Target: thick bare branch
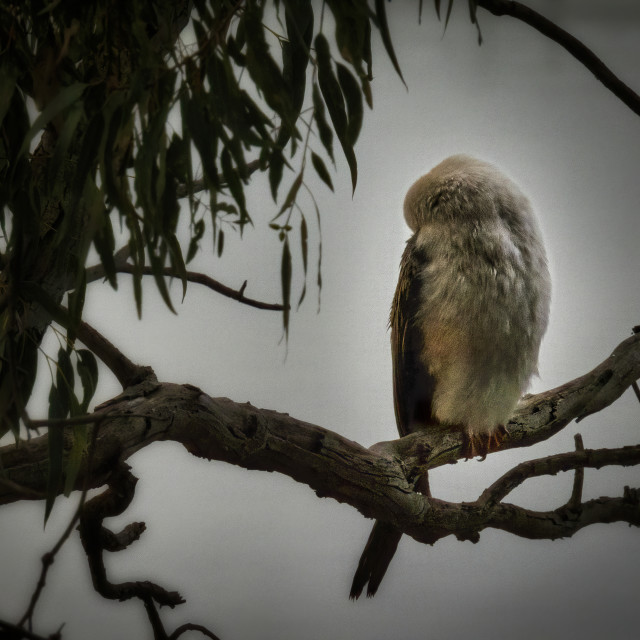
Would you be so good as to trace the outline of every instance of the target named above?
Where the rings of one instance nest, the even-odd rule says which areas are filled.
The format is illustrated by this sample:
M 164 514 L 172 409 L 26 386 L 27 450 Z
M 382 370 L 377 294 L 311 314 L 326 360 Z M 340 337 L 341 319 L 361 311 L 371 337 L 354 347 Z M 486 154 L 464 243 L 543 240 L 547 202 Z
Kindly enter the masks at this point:
M 76 330 L 76 334 L 79 340 L 101 359 L 116 377 L 124 389 L 137 384 L 147 377 L 154 376 L 153 370 L 149 366 L 136 365 L 101 334 L 86 322 L 81 321 Z
M 545 17 L 521 3 L 509 0 L 478 0 L 477 5 L 497 16 L 507 15 L 522 21 L 561 46 L 589 70 L 608 89 L 635 113 L 640 115 L 640 96 L 618 78 L 592 51 L 576 38 Z
M 83 469 L 77 479 L 78 486 L 98 486 L 111 476 L 114 466 L 154 440 L 173 440 L 181 443 L 194 455 L 254 469 L 277 471 L 308 485 L 320 496 L 327 496 L 349 504 L 368 517 L 384 520 L 420 541 L 432 543 L 446 534 L 473 540 L 484 527 L 496 527 L 527 537 L 555 537 L 569 535 L 579 528 L 595 522 L 625 521 L 638 524 L 637 493 L 631 489 L 624 498 L 609 498 L 582 504 L 577 515 L 575 505 L 566 505 L 550 513 L 534 513 L 500 501 L 527 477 L 583 467 L 597 467 L 607 464 L 634 464 L 640 462 L 640 446 L 614 450 L 576 451 L 522 464 L 495 483 L 476 503 L 458 505 L 427 497 L 413 490 L 418 469 L 431 468 L 463 457 L 462 434 L 433 431 L 366 448 L 333 432 L 280 413 L 209 396 L 193 386 L 161 383 L 148 379 L 95 409 L 102 419 L 90 475 Z M 600 395 L 599 406 L 613 402 L 634 379 L 640 378 L 640 335 L 625 340 L 608 359 L 588 374 L 551 391 L 528 397 L 509 427 L 503 446 L 523 446 L 547 438 L 584 412 L 595 392 Z M 46 487 L 47 440 L 46 436 L 0 450 L 8 480 L 35 492 Z M 10 486 L 0 485 L 0 504 L 25 498 L 24 492 L 14 492 Z
M 601 410 L 615 401 L 640 377 L 640 334 L 636 333 L 617 346 L 609 357 L 590 372 L 559 387 L 538 394 L 525 396 L 507 426 L 508 433 L 501 445 L 501 449 L 507 449 L 528 446 L 545 440 L 556 434 L 574 419 L 578 421 L 591 414 Z M 461 457 L 462 434 L 444 430 L 433 429 L 428 431 L 415 433 L 395 441 L 378 443 L 372 448 L 381 454 L 402 459 L 408 468 L 426 469 L 455 461 Z

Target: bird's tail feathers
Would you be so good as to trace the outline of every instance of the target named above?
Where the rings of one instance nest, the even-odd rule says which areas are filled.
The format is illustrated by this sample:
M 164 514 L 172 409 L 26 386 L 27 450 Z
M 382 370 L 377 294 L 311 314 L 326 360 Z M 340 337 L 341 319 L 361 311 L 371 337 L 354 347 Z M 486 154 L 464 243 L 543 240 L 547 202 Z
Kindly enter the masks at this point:
M 380 521 L 376 521 L 360 559 L 352 584 L 349 597 L 354 600 L 358 599 L 367 583 L 367 597 L 373 597 L 377 590 L 397 549 L 402 533 L 389 524 Z

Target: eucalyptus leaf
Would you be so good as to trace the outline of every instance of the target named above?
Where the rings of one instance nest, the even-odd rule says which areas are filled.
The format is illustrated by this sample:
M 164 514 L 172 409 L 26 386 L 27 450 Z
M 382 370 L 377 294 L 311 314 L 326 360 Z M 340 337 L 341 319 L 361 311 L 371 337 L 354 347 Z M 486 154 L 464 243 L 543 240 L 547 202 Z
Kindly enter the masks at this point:
M 290 298 L 291 292 L 292 270 L 291 252 L 289 247 L 288 236 L 284 234 L 281 262 L 281 283 L 283 312 L 283 326 L 285 334 L 288 338 L 290 311 Z
M 312 164 L 318 175 L 333 192 L 334 189 L 330 175 L 322 158 L 314 152 L 312 152 L 311 155 Z

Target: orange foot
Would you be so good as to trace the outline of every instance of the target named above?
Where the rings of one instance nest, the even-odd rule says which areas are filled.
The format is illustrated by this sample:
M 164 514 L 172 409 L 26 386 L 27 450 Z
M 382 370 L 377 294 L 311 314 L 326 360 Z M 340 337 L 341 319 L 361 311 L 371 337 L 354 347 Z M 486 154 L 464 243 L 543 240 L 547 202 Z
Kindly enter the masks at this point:
M 503 425 L 499 425 L 491 434 L 470 434 L 464 430 L 463 435 L 463 444 L 462 451 L 466 460 L 480 456 L 483 461 L 489 453 L 499 449 L 507 433 L 506 429 Z

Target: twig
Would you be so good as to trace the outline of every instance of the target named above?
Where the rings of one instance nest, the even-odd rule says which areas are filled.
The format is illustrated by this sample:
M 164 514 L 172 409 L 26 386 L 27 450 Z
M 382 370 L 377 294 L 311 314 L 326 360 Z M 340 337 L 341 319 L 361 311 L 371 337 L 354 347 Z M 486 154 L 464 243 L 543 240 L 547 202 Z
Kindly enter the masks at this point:
M 626 466 L 640 464 L 640 445 L 612 449 L 585 450 L 577 448 L 576 452 L 570 452 L 527 461 L 519 464 L 503 475 L 481 494 L 477 502 L 482 505 L 498 503 L 525 480 L 543 475 L 554 475 L 561 471 L 576 470 L 586 467 L 591 468 L 598 468 L 611 465 Z
M 280 304 L 264 302 L 243 296 L 247 283 L 246 279 L 240 289 L 236 291 L 205 274 L 191 271 L 186 271 L 186 277 L 187 281 L 203 285 L 225 296 L 252 307 L 265 310 L 284 311 L 284 306 Z M 103 266 L 99 264 L 87 269 L 87 284 L 105 277 L 105 271 Z M 116 272 L 131 274 L 135 274 L 135 268 L 125 260 L 118 259 L 115 263 L 116 267 Z M 161 270 L 161 274 L 168 277 L 180 278 L 170 267 L 166 267 Z M 139 271 L 144 275 L 153 275 L 154 273 L 151 267 L 145 266 Z M 120 258 L 126 254 L 120 250 L 116 255 L 121 254 Z
M 584 465 L 580 465 L 575 468 L 574 479 L 571 496 L 567 504 L 567 507 L 573 510 L 578 510 L 582 501 L 582 495 L 584 480 Z M 575 434 L 574 439 L 577 452 L 584 452 L 584 447 L 582 437 L 580 434 Z
M 268 303 L 245 297 L 244 292 L 246 285 L 246 280 L 241 289 L 237 291 L 223 284 L 204 274 L 196 272 L 188 271 L 186 274 L 187 281 L 203 285 L 230 298 L 252 307 L 265 310 L 283 311 L 285 307 L 280 304 Z M 136 272 L 133 265 L 127 264 L 117 269 L 120 272 L 132 274 Z M 166 267 L 160 271 L 165 276 L 178 278 L 177 274 L 170 267 Z M 153 275 L 153 269 L 149 266 L 144 266 L 141 271 L 145 275 Z
M 133 581 L 115 584 L 108 580 L 103 558 L 105 536 L 104 534 L 103 519 L 116 516 L 124 512 L 133 499 L 137 478 L 132 474 L 128 465 L 120 462 L 108 480 L 108 489 L 85 504 L 80 515 L 79 524 L 80 538 L 87 557 L 94 587 L 104 598 L 122 601 L 136 597 L 144 601 L 151 599 L 163 606 L 173 607 L 185 601 L 177 591 L 171 592 L 149 581 Z
M 57 554 L 71 534 L 80 517 L 86 498 L 89 487 L 89 480 L 96 447 L 97 438 L 101 423 L 107 416 L 103 415 L 97 417 L 99 418 L 94 426 L 88 452 L 86 473 L 84 477 L 82 493 L 76 509 L 73 516 L 57 542 L 51 550 L 43 555 L 41 559 L 42 565 L 41 573 L 28 607 L 19 622 L 19 626 L 23 626 L 27 621 L 31 622 L 36 605 L 46 582 L 46 578 L 49 568 L 53 563 Z
M 548 19 L 530 8 L 518 2 L 506 0 L 477 0 L 477 5 L 497 16 L 507 15 L 522 21 L 561 46 L 589 70 L 608 89 L 636 114 L 640 116 L 640 96 L 624 83 L 587 47 L 583 43 Z

